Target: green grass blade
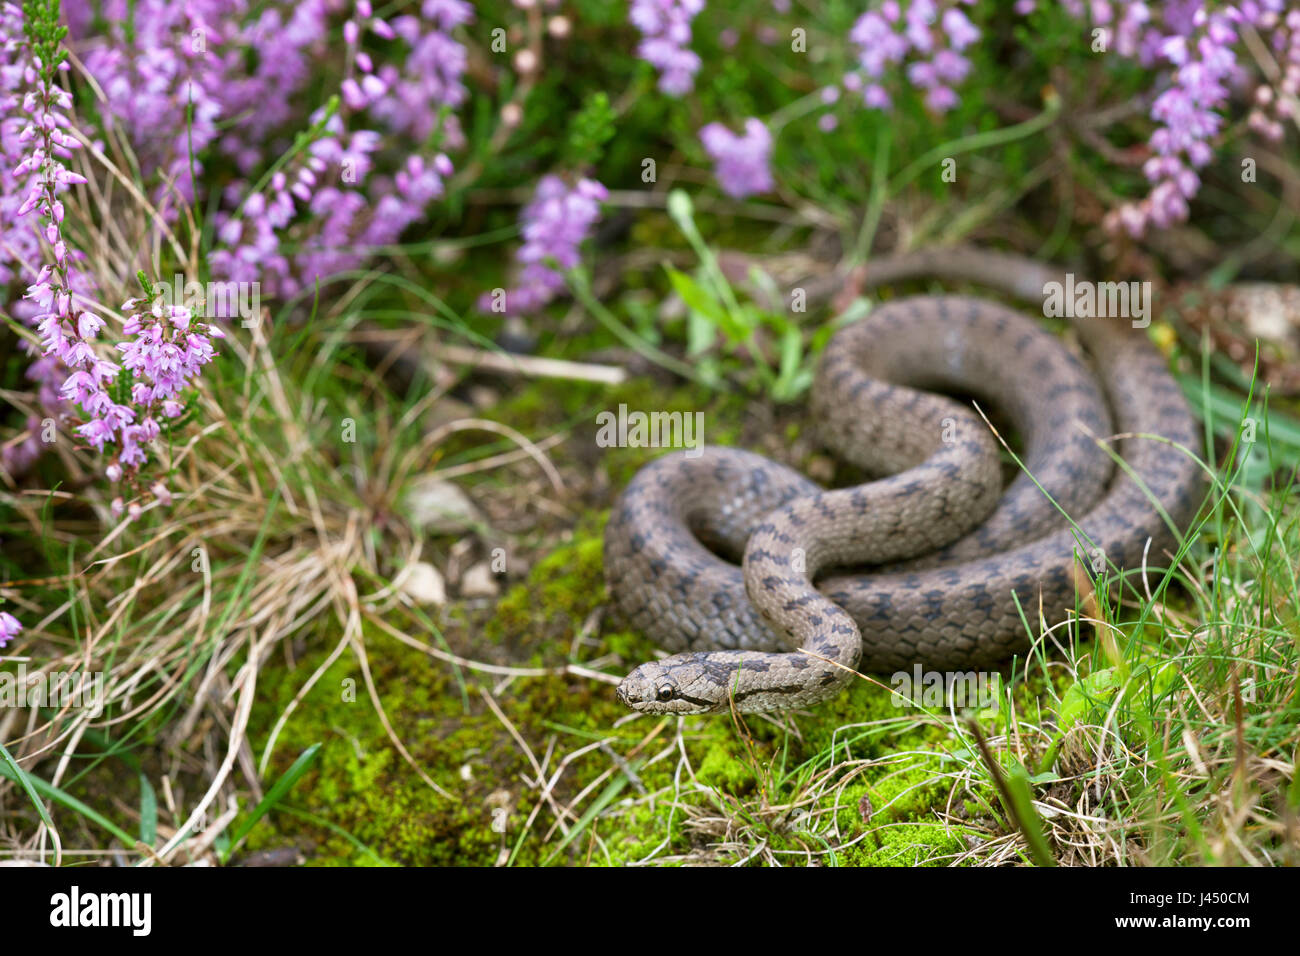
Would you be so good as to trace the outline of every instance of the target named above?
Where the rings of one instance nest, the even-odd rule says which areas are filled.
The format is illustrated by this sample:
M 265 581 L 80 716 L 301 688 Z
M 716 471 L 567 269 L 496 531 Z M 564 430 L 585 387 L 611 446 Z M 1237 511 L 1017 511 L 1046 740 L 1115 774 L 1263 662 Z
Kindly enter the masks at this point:
M 622 791 L 629 781 L 627 774 L 621 774 L 611 781 L 593 802 L 545 860 L 543 865 L 549 864 L 573 840 L 584 831 L 601 811 Z M 631 768 L 635 773 L 636 763 Z
M 155 793 L 145 774 L 139 773 L 140 791 L 140 842 L 151 847 L 155 844 L 157 833 L 157 802 Z
M 1013 815 L 1028 844 L 1031 856 L 1036 865 L 1043 867 L 1054 867 L 1056 863 L 1043 833 L 1040 818 L 1033 806 L 1031 786 L 1025 767 L 1016 762 L 1006 776 L 1007 791 L 1013 805 L 1007 808 Z
M 55 829 L 53 822 L 49 816 L 33 784 L 33 780 L 24 772 L 12 755 L 2 743 L 0 743 L 0 773 L 17 781 L 27 794 L 31 802 L 36 809 L 43 823 L 51 830 Z
M 109 832 L 126 847 L 131 848 L 136 845 L 137 839 L 84 803 L 51 784 L 23 772 L 6 749 L 0 744 L 0 775 L 17 782 L 26 790 L 37 808 L 43 821 L 53 829 L 53 824 L 40 802 L 37 794 L 49 798 L 75 812 Z
M 222 855 L 222 863 L 226 862 L 233 851 L 242 841 L 256 824 L 271 810 L 284 799 L 305 773 L 310 769 L 316 758 L 322 744 L 317 742 L 302 752 L 290 767 L 282 774 L 244 822 L 232 834 L 229 847 Z

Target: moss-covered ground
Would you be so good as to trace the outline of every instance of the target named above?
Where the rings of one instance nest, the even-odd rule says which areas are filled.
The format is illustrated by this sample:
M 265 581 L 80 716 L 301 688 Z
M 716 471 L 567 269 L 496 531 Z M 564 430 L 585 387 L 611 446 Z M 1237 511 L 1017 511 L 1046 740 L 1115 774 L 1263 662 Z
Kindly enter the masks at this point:
M 412 758 L 444 793 L 432 788 L 395 748 L 369 696 L 355 655 L 343 653 L 293 711 L 276 741 L 270 780 L 312 744 L 322 744 L 317 761 L 286 802 L 252 832 L 247 851 L 296 846 L 313 865 L 374 864 L 626 863 L 643 860 L 736 861 L 757 853 L 785 861 L 903 865 L 950 860 L 974 846 L 990 822 L 969 829 L 953 821 L 970 813 L 976 819 L 983 801 L 944 781 L 952 750 L 967 747 L 942 720 L 900 705 L 887 686 L 863 680 L 831 704 L 776 721 L 765 719 L 630 717 L 609 683 L 561 670 L 568 664 L 595 665 L 614 676 L 655 653 L 648 639 L 626 630 L 608 603 L 603 579 L 601 532 L 614 494 L 656 449 L 601 448 L 590 462 L 595 411 L 625 402 L 637 409 L 707 408 L 708 441 L 750 445 L 816 470 L 818 451 L 803 440 L 799 407 L 757 421 L 745 396 L 703 396 L 689 389 L 666 392 L 644 379 L 609 392 L 566 384 L 532 384 L 497 407 L 495 418 L 534 435 L 567 423 L 573 436 L 552 454 L 565 474 L 593 474 L 574 522 L 541 540 L 528 571 L 483 608 L 452 603 L 435 634 L 415 631 L 406 617 L 389 623 L 421 642 L 500 670 L 489 673 L 437 659 L 375 627 L 365 628 L 366 654 L 384 711 Z M 273 661 L 263 668 L 249 738 L 259 752 L 271 728 L 336 642 L 324 638 L 291 665 Z M 549 669 L 547 676 L 514 676 L 501 669 Z M 492 494 L 489 478 L 478 492 Z

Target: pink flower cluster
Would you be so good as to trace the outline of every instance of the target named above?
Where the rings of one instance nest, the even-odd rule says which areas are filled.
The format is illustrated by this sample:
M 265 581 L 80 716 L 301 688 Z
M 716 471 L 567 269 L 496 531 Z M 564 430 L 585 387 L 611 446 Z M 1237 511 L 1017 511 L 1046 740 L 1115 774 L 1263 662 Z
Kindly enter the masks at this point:
M 469 95 L 462 81 L 467 52 L 451 33 L 472 20 L 474 8 L 464 0 L 422 0 L 388 21 L 375 16 L 370 0 L 272 0 L 252 6 L 245 0 L 63 0 L 67 40 L 100 90 L 101 121 L 128 142 L 164 216 L 175 221 L 183 204 L 199 200 L 194 179 L 213 158 L 227 158 L 246 176 L 226 183 L 213 218 L 217 243 L 207 259 L 214 278 L 259 284 L 263 296 L 289 296 L 331 275 L 361 266 L 375 248 L 393 244 L 443 194 L 453 166 L 444 151 L 464 144 L 454 111 Z M 75 269 L 81 254 L 61 240 L 62 204 L 46 203 L 59 222 L 34 228 L 26 204 L 42 153 L 29 153 L 31 63 L 25 63 L 24 13 L 6 1 L 0 15 L 0 283 L 19 277 L 32 284 L 27 299 L 13 310 L 41 330 L 43 346 L 28 371 L 48 417 L 79 418 L 81 435 L 97 447 L 123 441 L 127 469 L 147 437 L 149 413 L 111 401 L 114 363 L 90 356 L 102 320 L 79 307 L 99 298 L 90 278 Z M 314 78 L 339 74 L 333 37 L 340 29 L 344 40 L 339 111 L 306 113 Z M 32 416 L 22 441 L 4 443 L 0 464 L 12 472 L 25 471 L 40 453 L 40 416 Z M 67 93 L 55 88 L 48 113 L 54 152 L 76 147 L 64 115 Z M 266 172 L 294 144 L 290 137 L 309 125 L 316 128 L 313 140 L 270 175 Z M 49 196 L 66 188 L 72 173 L 58 165 Z M 392 62 L 380 62 L 363 41 L 368 35 Z M 63 404 L 67 395 L 83 405 L 81 415 Z M 48 250 L 55 264 L 38 272 Z
M 1300 95 L 1300 9 L 1291 9 L 1284 18 L 1279 18 L 1273 33 L 1273 53 L 1277 56 L 1282 75 L 1276 89 L 1268 84 L 1259 84 L 1254 91 L 1254 106 L 1248 120 L 1250 128 L 1270 141 L 1280 142 L 1284 134 L 1284 122 L 1297 120 L 1297 99 Z
M 1147 27 L 1153 18 L 1153 4 L 1139 1 L 1117 3 L 1112 0 L 1059 0 L 1061 7 L 1074 18 L 1088 21 L 1102 32 L 1098 35 L 1105 45 L 1104 52 L 1115 52 L 1124 57 L 1137 58 L 1147 67 L 1158 57 L 1158 35 Z M 1031 1 L 1018 3 L 1015 8 L 1017 13 L 1026 14 L 1033 12 L 1037 4 Z M 1201 0 L 1182 0 L 1182 6 L 1194 5 Z M 1182 15 L 1176 12 L 1175 17 Z
M 96 81 L 110 94 L 108 122 L 118 124 L 140 156 L 142 169 L 161 178 L 160 192 L 192 200 L 191 151 L 197 170 L 213 154 L 230 157 L 249 178 L 227 184 L 216 218 L 220 244 L 210 260 L 216 278 L 260 282 L 264 296 L 289 296 L 332 274 L 361 266 L 375 247 L 394 243 L 406 227 L 423 218 L 429 203 L 442 195 L 451 164 L 444 151 L 464 144 L 454 111 L 465 102 L 466 49 L 451 33 L 473 19 L 473 7 L 464 0 L 422 0 L 412 12 L 386 19 L 375 16 L 370 0 L 271 0 L 254 8 L 244 0 L 192 0 L 182 5 L 165 0 L 106 0 L 102 8 L 111 29 L 97 35 L 90 0 L 66 0 L 71 39 Z M 291 143 L 289 135 L 324 118 L 321 108 L 310 114 L 302 105 L 313 79 L 337 70 L 338 49 L 330 37 L 342 29 L 341 110 L 328 120 L 306 155 L 299 155 L 258 189 L 264 171 Z M 400 158 L 383 173 L 372 176 L 384 146 Z M 393 62 L 381 62 L 364 47 L 369 35 Z
M 1140 238 L 1149 228 L 1164 228 L 1188 218 L 1190 202 L 1202 184 L 1197 170 L 1209 163 L 1235 86 L 1243 84 L 1246 74 L 1238 62 L 1235 49 L 1244 25 L 1262 32 L 1277 52 L 1295 51 L 1298 61 L 1290 73 L 1293 90 L 1300 82 L 1300 48 L 1291 37 L 1300 20 L 1296 10 L 1282 18 L 1283 0 L 1262 0 L 1214 6 L 1202 0 L 1165 3 L 1157 20 L 1153 4 L 1135 3 L 1126 5 L 1116 28 L 1117 52 L 1151 65 L 1168 64 L 1172 69 L 1168 85 L 1155 99 L 1149 112 L 1157 124 L 1148 141 L 1152 154 L 1142 169 L 1152 186 L 1146 198 L 1122 204 L 1107 214 L 1106 227 Z M 1080 0 L 1067 0 L 1073 14 L 1090 14 L 1094 23 L 1109 24 L 1115 19 L 1109 3 L 1093 2 L 1086 12 Z M 1265 119 L 1259 108 L 1252 115 L 1252 126 L 1267 136 L 1281 136 L 1280 122 Z M 1256 104 L 1270 105 L 1280 99 L 1284 104 L 1293 97 L 1276 97 L 1268 85 L 1256 88 Z
M 52 381 L 60 380 L 58 396 L 70 416 L 81 421 L 74 431 L 99 452 L 112 443 L 117 449 L 106 472 L 113 481 L 122 480 L 125 471 L 133 474 L 146 460 L 145 446 L 161 433 L 155 414 L 176 418 L 184 410 L 178 394 L 214 355 L 209 339 L 222 333 L 194 323 L 187 309 L 171 309 L 167 316 L 170 324 L 133 315 L 123 331 L 131 338 L 117 346 L 122 358 L 121 366 L 102 356 L 95 347 L 105 319 L 81 307 L 73 291 L 69 249 L 62 233 L 65 211 L 60 195 L 70 186 L 87 182 L 64 163 L 80 145 L 70 132 L 71 124 L 66 113 L 72 102 L 69 94 L 49 79 L 36 61 L 23 65 L 23 79 L 29 88 L 22 99 L 22 110 L 30 119 L 17 138 L 27 152 L 11 172 L 15 180 L 26 183 L 27 194 L 15 212 L 16 219 L 38 213 L 42 223 L 41 232 L 53 261 L 40 267 L 24 298 L 36 309 L 30 319 L 40 336 L 43 357 L 55 361 L 44 366 Z M 136 377 L 128 403 L 115 397 L 115 388 L 122 366 Z M 166 492 L 155 485 L 155 494 L 162 498 Z
M 892 96 L 886 86 L 888 69 L 907 60 L 906 77 L 913 86 L 924 91 L 926 104 L 932 111 L 943 113 L 959 103 L 954 87 L 966 78 L 972 65 L 962 52 L 979 38 L 980 34 L 960 8 L 961 4 L 971 5 L 973 0 L 886 0 L 877 10 L 867 11 L 857 20 L 850 33 L 850 40 L 857 49 L 858 68 L 844 77 L 843 84 L 847 90 L 860 94 L 867 107 L 888 111 L 892 106 Z
M 60 388 L 60 395 L 70 408 L 80 408 L 83 422 L 75 430 L 90 446 L 103 453 L 110 444 L 116 445 L 105 474 L 115 482 L 135 475 L 147 459 L 146 446 L 161 434 L 159 418 L 175 419 L 185 411 L 181 393 L 215 356 L 211 339 L 225 337 L 220 329 L 196 321 L 188 307 L 153 305 L 150 312 L 129 315 L 122 330 L 128 338 L 116 346 L 121 358 L 121 366 L 96 354 L 93 344 L 105 322 L 93 313 L 71 309 L 55 268 L 45 266 L 27 295 L 44 310 L 38 320 L 46 355 L 57 357 L 69 373 Z M 129 370 L 135 380 L 130 389 L 129 401 L 120 402 L 113 396 L 121 368 Z M 161 484 L 153 484 L 154 496 L 169 502 L 170 496 Z M 124 311 L 135 308 L 139 303 L 135 299 L 123 304 Z
M 0 5 L 0 234 L 5 241 L 0 247 L 0 285 L 6 284 L 19 275 L 19 261 L 36 261 L 40 256 L 39 232 L 24 223 L 18 229 L 18 211 L 28 194 L 26 177 L 15 177 L 13 170 L 27 153 L 25 143 L 20 138 L 30 119 L 23 111 L 24 94 L 29 84 L 26 79 L 30 65 L 27 61 L 22 10 L 13 3 L 5 2 Z
M 4 647 L 23 629 L 21 624 L 18 619 L 8 612 L 0 611 L 0 648 Z
M 682 96 L 693 89 L 695 75 L 701 64 L 700 57 L 688 48 L 692 38 L 691 22 L 704 7 L 704 0 L 632 0 L 628 19 L 644 35 L 637 50 L 639 56 L 657 69 L 660 73 L 658 86 L 661 91 L 672 96 Z
M 473 6 L 464 0 L 422 0 L 420 17 L 408 14 L 392 19 L 393 32 L 406 44 L 406 53 L 399 58 L 402 67 L 386 64 L 379 68 L 378 75 L 387 89 L 387 94 L 371 104 L 369 112 L 393 134 L 405 136 L 415 143 L 422 143 L 439 134 L 445 147 L 457 149 L 463 142 L 463 135 L 454 112 L 468 99 L 468 90 L 462 82 L 468 59 L 465 47 L 452 36 L 453 31 L 474 20 Z
M 229 2 L 202 0 L 180 4 L 157 0 L 107 0 L 102 4 L 107 30 L 102 40 L 82 44 L 82 29 L 90 30 L 96 14 L 89 0 L 64 0 L 64 13 L 72 28 L 71 45 L 81 46 L 86 68 L 104 91 L 102 118 L 106 130 L 120 130 L 135 148 L 143 174 L 158 182 L 154 195 L 164 215 L 174 218 L 181 204 L 193 201 L 196 189 L 191 175 L 201 172 L 209 145 L 226 137 L 218 137 L 218 123 L 224 116 L 223 100 L 245 85 L 239 78 L 243 63 L 240 52 L 230 45 Z
M 129 371 L 135 380 L 131 385 L 130 396 L 140 423 L 120 429 L 118 436 L 120 450 L 115 463 L 109 467 L 109 477 L 114 480 L 122 478 L 120 468 L 137 469 L 146 461 L 141 445 L 156 438 L 160 430 L 158 418 L 176 419 L 184 412 L 181 392 L 193 383 L 203 367 L 216 357 L 212 340 L 224 338 L 224 332 L 216 325 L 200 321 L 189 307 L 135 299 L 124 302 L 121 309 L 128 314 L 122 329 L 126 340 L 117 344 L 123 368 Z
M 35 174 L 15 175 L 15 170 L 27 157 L 27 140 L 22 137 L 32 118 L 24 111 L 24 100 L 32 73 L 26 46 L 23 11 L 14 3 L 0 3 L 0 286 L 5 286 L 22 275 L 22 263 L 35 263 L 42 259 L 41 228 L 28 217 L 18 215 L 27 200 Z M 0 444 L 0 467 L 12 474 L 19 474 L 27 470 L 44 449 L 39 437 L 42 426 L 41 416 L 28 415 L 24 437 Z M 39 350 L 24 339 L 19 342 L 19 348 L 34 356 L 26 376 L 39 387 L 38 402 L 44 409 L 57 409 L 60 404 L 57 386 L 59 367 L 56 359 L 39 355 Z M 30 321 L 35 312 L 29 303 L 19 302 L 11 310 L 19 318 Z
M 546 175 L 539 181 L 533 199 L 522 211 L 520 219 L 524 241 L 515 257 L 522 266 L 518 274 L 516 287 L 505 292 L 504 297 L 486 292 L 479 300 L 479 309 L 484 312 L 503 312 L 516 315 L 535 312 L 553 299 L 565 286 L 564 270 L 575 268 L 580 262 L 580 247 L 600 217 L 600 203 L 609 197 L 604 185 L 592 179 L 579 179 L 572 188 L 558 175 Z
M 748 118 L 745 123 L 745 133 L 738 136 L 720 123 L 710 123 L 701 129 L 700 135 L 703 146 L 716 165 L 716 173 L 720 186 L 726 194 L 738 199 L 770 190 L 774 184 L 770 168 L 770 158 L 773 142 L 771 134 L 763 122 L 756 118 Z
M 61 232 L 66 208 L 59 197 L 69 186 L 87 181 L 63 163 L 81 145 L 67 131 L 72 127 L 65 111 L 71 107 L 71 95 L 46 78 L 38 62 L 19 59 L 28 91 L 23 95 L 22 110 L 30 119 L 17 138 L 27 151 L 11 172 L 15 180 L 26 184 L 26 195 L 14 214 L 16 220 L 37 211 L 43 224 L 40 233 L 50 248 L 53 264 L 42 265 L 24 297 L 36 308 L 29 319 L 40 335 L 43 355 L 58 362 L 42 366 L 55 382 L 65 373 L 58 388 L 60 399 L 81 405 L 89 419 L 77 431 L 97 448 L 102 448 L 104 430 L 114 431 L 130 423 L 135 413 L 113 401 L 107 390 L 120 367 L 96 354 L 93 344 L 104 324 L 101 318 L 76 306 L 71 280 L 69 250 Z

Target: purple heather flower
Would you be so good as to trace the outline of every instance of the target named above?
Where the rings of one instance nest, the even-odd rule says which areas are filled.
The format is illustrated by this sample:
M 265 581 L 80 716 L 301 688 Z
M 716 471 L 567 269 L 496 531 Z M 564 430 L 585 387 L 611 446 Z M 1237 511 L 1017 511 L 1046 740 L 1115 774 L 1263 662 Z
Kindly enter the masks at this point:
M 941 20 L 942 28 L 947 35 L 952 49 L 959 52 L 978 40 L 980 33 L 970 22 L 966 15 L 957 8 L 950 8 L 944 12 Z
M 176 417 L 182 408 L 176 397 L 195 380 L 204 366 L 217 356 L 211 341 L 225 336 L 218 327 L 198 321 L 187 306 L 132 301 L 122 307 L 128 314 L 122 329 L 128 340 L 116 345 L 122 359 L 122 367 L 132 374 L 131 398 L 136 408 L 117 407 L 104 417 L 111 429 L 108 436 L 118 443 L 117 465 L 137 470 L 146 460 L 144 446 L 158 437 L 161 431 L 157 416 Z M 104 441 L 103 428 L 96 428 L 84 434 L 89 442 Z
M 41 335 L 43 357 L 52 360 L 38 366 L 57 388 L 59 398 L 73 408 L 80 407 L 83 416 L 77 432 L 99 451 L 115 437 L 115 433 L 134 418 L 134 410 L 114 402 L 107 388 L 115 381 L 119 367 L 96 354 L 93 344 L 104 322 L 74 307 L 72 258 L 62 236 L 62 202 L 56 197 L 69 186 L 86 181 L 63 163 L 80 144 L 64 131 L 72 128 L 65 111 L 71 106 L 71 96 L 36 69 L 26 69 L 23 77 L 32 86 L 23 96 L 22 109 L 30 121 L 17 136 L 17 143 L 26 144 L 27 151 L 11 173 L 26 182 L 27 195 L 14 214 L 17 219 L 36 211 L 44 225 L 40 231 L 54 258 L 54 265 L 42 265 L 25 293 L 30 310 L 28 319 Z
M 8 612 L 0 611 L 0 648 L 3 648 L 7 644 L 21 632 L 23 628 L 18 619 Z
M 1152 101 L 1151 117 L 1159 124 L 1148 141 L 1154 155 L 1142 168 L 1152 187 L 1146 199 L 1126 204 L 1108 214 L 1106 222 L 1111 229 L 1139 237 L 1150 227 L 1165 228 L 1188 218 L 1188 201 L 1195 196 L 1201 183 L 1194 170 L 1207 164 L 1213 156 L 1213 142 L 1225 123 L 1220 112 L 1230 100 L 1230 87 L 1238 82 L 1239 69 L 1233 47 L 1242 13 L 1231 6 L 1222 11 L 1208 11 L 1202 2 L 1192 5 L 1167 4 L 1159 40 L 1141 39 L 1139 33 L 1149 33 L 1150 12 L 1145 4 L 1131 4 L 1125 10 L 1118 35 L 1125 40 L 1117 49 L 1126 55 L 1141 55 L 1143 50 L 1154 49 L 1172 69 L 1171 84 Z M 1112 14 L 1107 4 L 1104 10 L 1092 10 L 1094 22 Z M 1259 18 L 1266 12 L 1259 4 L 1247 12 Z
M 704 6 L 704 0 L 632 0 L 628 18 L 644 36 L 637 49 L 639 56 L 657 69 L 660 74 L 658 85 L 661 91 L 671 96 L 680 96 L 693 90 L 694 76 L 701 64 L 700 57 L 688 48 L 691 38 L 691 22 Z
M 957 106 L 958 100 L 952 86 L 964 80 L 970 70 L 970 63 L 961 53 L 978 39 L 981 34 L 957 4 L 971 0 L 911 0 L 905 7 L 896 0 L 888 0 L 877 9 L 862 13 L 850 31 L 849 40 L 857 49 L 857 69 L 844 77 L 843 85 L 852 92 L 862 88 L 862 101 L 868 108 L 887 110 L 892 109 L 892 99 L 884 80 L 890 67 L 910 60 L 904 74 L 914 87 L 925 92 L 927 107 L 938 114 Z
M 520 221 L 524 242 L 515 257 L 522 265 L 513 288 L 505 293 L 504 307 L 508 314 L 525 314 L 537 311 L 553 299 L 566 285 L 562 270 L 572 269 L 580 263 L 580 247 L 600 217 L 600 203 L 609 197 L 606 188 L 594 179 L 580 179 L 572 188 L 558 175 L 546 175 L 539 181 L 533 199 L 521 212 Z M 487 293 L 479 299 L 479 310 L 489 313 L 495 304 L 493 294 Z
M 106 95 L 107 124 L 120 128 L 134 149 L 146 176 L 156 176 L 163 214 L 174 215 L 181 199 L 192 199 L 190 147 L 200 166 L 210 154 L 228 155 L 247 180 L 231 183 L 215 216 L 219 243 L 210 260 L 215 278 L 261 283 L 262 295 L 289 296 L 332 272 L 360 267 L 370 253 L 369 244 L 395 242 L 403 227 L 421 219 L 448 173 L 422 172 L 426 185 L 408 188 L 386 162 L 381 176 L 374 160 L 379 148 L 424 156 L 429 171 L 436 169 L 431 157 L 462 146 L 465 140 L 454 112 L 469 98 L 462 78 L 468 61 L 465 47 L 451 35 L 473 19 L 473 5 L 463 0 L 424 0 L 406 5 L 401 15 L 381 20 L 368 0 L 277 0 L 251 5 L 241 0 L 134 0 L 64 0 L 72 45 Z M 315 78 L 338 63 L 338 30 L 348 54 L 338 90 L 343 107 L 305 157 L 298 157 L 256 198 L 247 195 L 260 173 L 284 151 L 285 136 L 315 122 L 321 115 L 304 116 L 299 106 Z M 282 235 L 292 224 L 293 246 L 282 248 Z M 377 39 L 376 51 L 361 48 L 370 35 Z M 101 15 L 108 28 L 91 32 Z M 377 54 L 393 46 L 390 63 Z M 185 118 L 193 102 L 193 125 Z
M 710 123 L 700 130 L 700 137 L 706 151 L 715 162 L 717 178 L 722 189 L 728 195 L 738 199 L 770 190 L 775 185 L 769 167 L 772 144 L 771 133 L 758 118 L 748 118 L 745 123 L 745 133 L 739 137 L 720 123 Z
M 882 110 L 889 110 L 892 106 L 892 101 L 887 91 L 881 85 L 872 83 L 864 88 L 862 98 L 864 104 L 871 108 Z

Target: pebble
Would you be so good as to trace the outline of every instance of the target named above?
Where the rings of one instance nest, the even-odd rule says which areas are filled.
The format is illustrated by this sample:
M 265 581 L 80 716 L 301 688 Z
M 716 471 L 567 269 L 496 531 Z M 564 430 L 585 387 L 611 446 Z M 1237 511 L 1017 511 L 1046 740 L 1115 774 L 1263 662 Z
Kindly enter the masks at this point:
M 426 562 L 419 561 L 411 565 L 401 585 L 400 590 L 415 601 L 421 604 L 441 606 L 447 602 L 446 586 L 443 576 L 435 566 Z
M 484 522 L 479 510 L 460 487 L 448 481 L 427 475 L 418 477 L 411 482 L 402 500 L 403 511 L 411 524 L 418 529 L 430 534 L 453 534 L 471 530 Z
M 486 562 L 482 562 L 467 568 L 460 580 L 460 593 L 463 598 L 482 597 L 494 597 L 499 593 L 499 588 L 492 572 Z

